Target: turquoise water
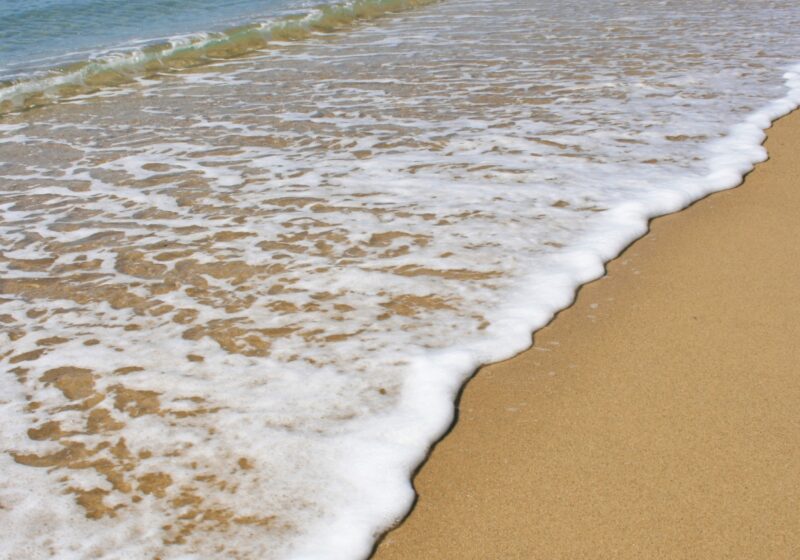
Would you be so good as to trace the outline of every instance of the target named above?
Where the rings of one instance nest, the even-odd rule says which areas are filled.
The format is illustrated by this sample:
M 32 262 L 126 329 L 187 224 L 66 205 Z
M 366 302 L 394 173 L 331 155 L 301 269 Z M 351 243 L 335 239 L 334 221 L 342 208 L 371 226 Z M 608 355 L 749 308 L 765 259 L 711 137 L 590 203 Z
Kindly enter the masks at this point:
M 760 144 L 772 119 L 800 106 L 800 2 L 788 0 L 338 0 L 322 9 L 291 3 L 233 4 L 204 13 L 199 2 L 135 4 L 127 16 L 95 2 L 79 18 L 75 0 L 65 0 L 57 31 L 85 39 L 91 56 L 69 54 L 84 63 L 0 88 L 0 558 L 32 560 L 351 560 L 368 558 L 378 535 L 403 518 L 415 501 L 411 478 L 432 444 L 450 427 L 460 386 L 481 364 L 505 359 L 531 345 L 531 334 L 573 301 L 577 286 L 604 273 L 604 263 L 648 229 L 648 218 L 680 209 L 714 190 L 733 187 L 766 153 Z M 532 370 L 529 385 L 505 405 L 508 413 L 532 404 L 552 376 L 592 376 L 596 367 Z M 55 47 L 42 25 L 27 24 L 44 38 L 30 38 L 0 13 L 0 26 L 34 52 L 69 53 L 80 47 Z M 272 15 L 300 5 L 301 18 Z M 190 41 L 176 39 L 189 29 L 205 32 Z M 15 17 L 37 5 L 20 3 Z M 33 63 L 15 51 L 25 69 Z
M 218 30 L 278 16 L 322 2 L 303 0 L 234 0 L 223 2 L 211 0 L 0 0 L 0 80 L 18 78 L 32 72 L 117 51 L 126 51 L 143 44 L 181 35 Z

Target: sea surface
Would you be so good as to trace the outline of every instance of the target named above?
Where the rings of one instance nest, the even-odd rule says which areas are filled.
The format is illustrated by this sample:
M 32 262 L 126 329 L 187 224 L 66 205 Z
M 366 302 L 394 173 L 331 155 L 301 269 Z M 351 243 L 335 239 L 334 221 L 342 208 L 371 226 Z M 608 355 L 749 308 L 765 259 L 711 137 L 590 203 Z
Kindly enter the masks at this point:
M 646 230 L 649 217 L 675 211 L 716 190 L 733 187 L 766 154 L 760 144 L 771 121 L 800 103 L 800 6 L 793 0 L 358 0 L 318 7 L 303 2 L 47 1 L 0 0 L 0 208 L 0 557 L 33 559 L 355 559 L 368 557 L 376 539 L 410 509 L 414 494 L 409 479 L 433 442 L 450 426 L 457 390 L 479 365 L 509 357 L 529 346 L 533 331 L 572 301 L 577 286 L 604 273 L 603 264 Z M 590 370 L 558 374 L 592 376 Z
M 49 71 L 72 63 L 121 61 L 149 47 L 189 45 L 223 33 L 227 30 L 240 30 L 249 26 L 264 26 L 292 15 L 304 16 L 312 12 L 311 7 L 324 5 L 326 1 L 294 0 L 227 0 L 223 2 L 208 0 L 138 0 L 127 2 L 120 0 L 1 0 L 0 5 L 0 80 L 22 79 L 35 73 L 41 76 Z

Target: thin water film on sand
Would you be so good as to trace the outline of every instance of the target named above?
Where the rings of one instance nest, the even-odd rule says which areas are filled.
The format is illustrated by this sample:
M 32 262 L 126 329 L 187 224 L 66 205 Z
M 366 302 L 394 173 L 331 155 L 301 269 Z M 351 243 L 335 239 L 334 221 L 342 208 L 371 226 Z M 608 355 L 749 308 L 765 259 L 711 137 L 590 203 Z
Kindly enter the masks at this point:
M 0 119 L 0 358 L 2 366 L 0 485 L 0 552 L 16 558 L 349 558 L 366 556 L 375 537 L 406 511 L 413 494 L 407 479 L 433 439 L 448 426 L 454 392 L 474 367 L 523 348 L 533 329 L 570 301 L 576 285 L 601 271 L 601 263 L 645 228 L 648 215 L 674 210 L 712 189 L 731 185 L 760 156 L 760 127 L 736 124 L 787 91 L 782 73 L 800 57 L 796 34 L 800 11 L 792 2 L 683 2 L 558 2 L 462 0 L 439 3 L 336 33 L 315 32 L 302 41 L 277 43 L 239 58 L 213 60 L 185 71 L 158 73 Z

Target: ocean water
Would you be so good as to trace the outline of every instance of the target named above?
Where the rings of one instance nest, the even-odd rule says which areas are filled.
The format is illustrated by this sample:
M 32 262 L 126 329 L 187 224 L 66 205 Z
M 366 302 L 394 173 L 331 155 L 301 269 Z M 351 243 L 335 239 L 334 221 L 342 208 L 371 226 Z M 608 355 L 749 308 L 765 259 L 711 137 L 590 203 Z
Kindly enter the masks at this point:
M 37 71 L 44 72 L 73 63 L 124 55 L 135 49 L 166 43 L 175 43 L 176 39 L 197 40 L 215 32 L 256 23 L 263 23 L 291 14 L 305 14 L 312 5 L 308 0 L 237 0 L 222 2 L 207 0 L 138 0 L 134 2 L 110 0 L 4 0 L 0 2 L 0 80 L 20 79 Z M 322 0 L 313 5 L 325 4 Z
M 410 475 L 453 418 L 453 401 L 461 384 L 480 364 L 508 357 L 530 345 L 531 333 L 572 301 L 577 286 L 602 274 L 604 263 L 646 230 L 649 217 L 675 211 L 710 192 L 732 187 L 766 154 L 760 144 L 771 121 L 800 103 L 800 9 L 794 1 L 615 0 L 373 1 L 338 5 L 193 40 L 176 55 L 173 43 L 41 74 L 24 75 L 0 93 L 0 360 L 0 556 L 12 558 L 228 559 L 366 558 L 378 536 L 409 511 L 413 498 Z

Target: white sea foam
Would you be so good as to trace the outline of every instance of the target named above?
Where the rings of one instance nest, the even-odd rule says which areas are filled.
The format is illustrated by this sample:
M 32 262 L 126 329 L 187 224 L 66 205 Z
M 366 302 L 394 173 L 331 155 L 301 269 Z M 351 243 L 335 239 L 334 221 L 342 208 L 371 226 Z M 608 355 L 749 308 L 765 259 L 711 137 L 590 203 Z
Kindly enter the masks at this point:
M 358 558 L 367 556 L 377 535 L 404 514 L 412 502 L 411 473 L 453 419 L 453 398 L 478 365 L 508 357 L 530 345 L 530 334 L 571 302 L 577 286 L 603 274 L 603 264 L 645 231 L 650 217 L 678 210 L 707 193 L 734 186 L 766 153 L 760 145 L 769 122 L 800 104 L 800 47 L 794 37 L 800 10 L 789 2 L 731 2 L 726 11 L 702 2 L 595 2 L 589 14 L 582 3 L 450 1 L 342 35 L 289 44 L 282 49 L 139 83 L 112 98 L 96 96 L 11 117 L 0 125 L 1 317 L 5 337 L 0 424 L 5 453 L 0 456 L 0 556 L 32 558 Z

